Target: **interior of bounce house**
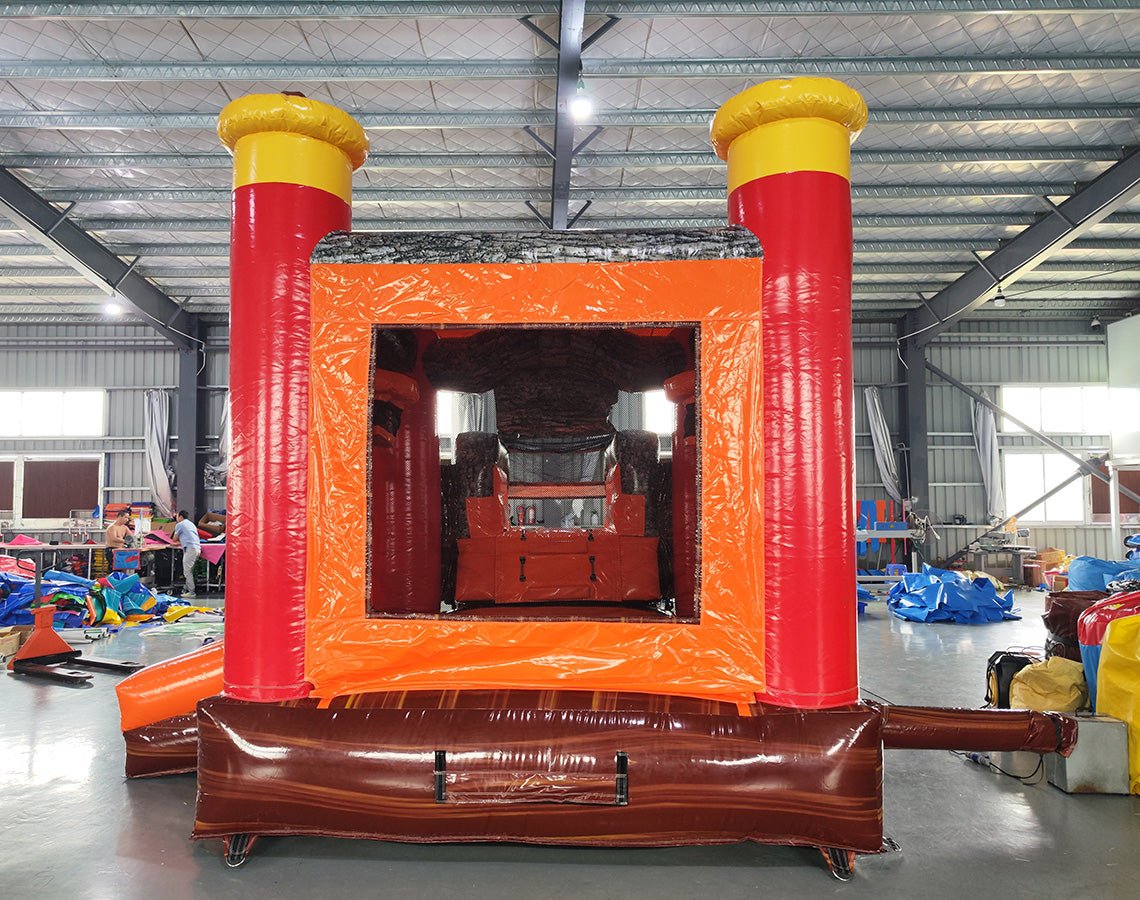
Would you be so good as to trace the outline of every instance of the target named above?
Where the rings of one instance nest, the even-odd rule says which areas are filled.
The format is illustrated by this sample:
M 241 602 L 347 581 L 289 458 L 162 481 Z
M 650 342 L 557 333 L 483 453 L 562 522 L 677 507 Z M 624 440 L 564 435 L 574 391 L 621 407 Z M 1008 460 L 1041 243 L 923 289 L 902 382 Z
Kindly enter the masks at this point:
M 223 838 L 227 863 L 241 865 L 259 835 L 312 834 L 411 841 L 504 841 L 652 847 L 750 840 L 820 847 L 833 875 L 849 878 L 856 854 L 882 851 L 883 748 L 1070 751 L 1076 721 L 1053 713 L 891 707 L 860 700 L 856 659 L 852 453 L 850 144 L 866 120 L 866 104 L 852 89 L 825 78 L 759 84 L 728 101 L 713 121 L 713 148 L 729 165 L 729 223 L 725 228 L 623 232 L 353 233 L 350 178 L 368 151 L 363 129 L 345 113 L 302 96 L 254 94 L 223 110 L 218 133 L 234 155 L 231 343 L 232 432 L 226 639 L 130 676 L 119 687 L 129 777 L 198 772 L 194 838 Z M 669 435 L 622 427 L 620 406 L 661 390 L 673 409 Z M 436 395 L 459 395 L 462 427 L 450 447 L 440 447 Z

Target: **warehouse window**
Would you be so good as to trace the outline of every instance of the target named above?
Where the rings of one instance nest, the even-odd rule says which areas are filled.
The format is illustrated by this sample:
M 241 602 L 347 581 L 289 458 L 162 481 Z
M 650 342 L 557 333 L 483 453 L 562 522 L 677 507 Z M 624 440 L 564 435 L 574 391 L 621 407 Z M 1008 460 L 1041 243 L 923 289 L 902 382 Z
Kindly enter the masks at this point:
M 102 459 L 98 456 L 68 457 L 29 455 L 0 460 L 0 519 L 15 521 L 17 527 L 57 527 L 78 516 L 88 517 L 94 508 L 101 504 L 103 472 Z
M 643 392 L 643 426 L 645 430 L 654 432 L 660 435 L 672 435 L 675 427 L 675 404 L 668 400 L 663 389 Z
M 0 437 L 78 437 L 101 436 L 106 434 L 105 414 L 106 392 L 99 390 L 76 390 L 72 391 L 0 391 Z
M 1059 438 L 1066 436 L 1103 436 L 1109 434 L 1111 415 L 1107 385 L 1056 384 L 1052 385 L 1003 385 L 999 395 L 999 404 L 1004 410 L 1030 427 Z M 1076 472 L 1077 466 L 1070 458 L 1061 453 L 1039 450 L 1035 447 L 1003 446 L 1002 451 L 1007 511 L 1014 514 Z M 1089 521 L 1089 503 L 1084 479 L 1076 479 L 1052 497 L 1021 516 L 1022 521 L 1033 523 L 1059 524 L 1085 523 Z M 1025 434 L 1025 429 L 1002 417 L 1002 431 L 1011 443 L 1026 442 L 1036 443 L 1036 439 L 1013 437 Z M 1089 448 L 1074 446 L 1074 452 L 1085 454 Z
M 1078 467 L 1072 460 L 1062 454 L 1053 452 L 1021 452 L 1006 450 L 1003 455 L 1007 511 L 1012 515 L 1074 474 Z M 1065 523 L 1082 523 L 1086 520 L 1084 479 L 1076 479 L 1061 490 L 1020 517 L 1022 521 L 1054 524 Z
M 1032 428 L 1051 434 L 1080 434 L 1109 435 L 1110 412 L 1107 385 L 1051 385 L 1047 386 L 1007 385 L 1001 388 L 999 406 Z M 1002 418 L 1002 430 L 1007 433 L 1024 433 L 1022 428 L 1007 419 Z

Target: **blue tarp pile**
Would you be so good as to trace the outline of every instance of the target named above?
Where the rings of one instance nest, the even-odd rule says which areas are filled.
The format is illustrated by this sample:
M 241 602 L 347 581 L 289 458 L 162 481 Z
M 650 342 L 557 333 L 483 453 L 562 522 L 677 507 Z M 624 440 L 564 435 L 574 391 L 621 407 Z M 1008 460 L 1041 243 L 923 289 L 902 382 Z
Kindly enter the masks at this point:
M 140 582 L 138 574 L 113 573 L 108 577 L 97 582 L 66 572 L 50 570 L 43 574 L 40 591 L 43 600 L 57 605 L 54 621 L 56 628 L 74 628 L 96 625 L 118 624 L 130 616 L 154 616 L 161 622 L 161 617 L 172 604 L 176 605 L 182 602 L 165 594 L 156 594 Z M 0 573 L 0 626 L 33 624 L 34 580 L 14 573 Z
M 1125 561 L 1107 561 L 1092 557 L 1080 556 L 1071 561 L 1068 570 L 1068 591 L 1104 591 L 1111 582 L 1120 581 L 1140 580 L 1140 561 L 1133 560 Z
M 951 622 L 961 624 L 982 624 L 1021 619 L 1013 605 L 1013 591 L 1000 594 L 989 579 L 979 577 L 971 580 L 961 574 L 924 565 L 922 572 L 904 574 L 902 580 L 891 587 L 887 603 L 889 611 L 898 618 L 915 622 Z

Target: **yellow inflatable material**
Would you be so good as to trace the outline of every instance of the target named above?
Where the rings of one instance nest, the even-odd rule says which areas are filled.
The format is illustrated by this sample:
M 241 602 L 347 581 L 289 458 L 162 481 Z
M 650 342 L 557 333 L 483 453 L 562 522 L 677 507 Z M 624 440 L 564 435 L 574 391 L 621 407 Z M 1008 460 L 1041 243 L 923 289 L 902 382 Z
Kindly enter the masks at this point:
M 255 94 L 242 97 L 229 103 L 221 112 L 217 129 L 219 137 L 224 145 L 233 151 L 241 138 L 249 135 L 274 132 L 301 135 L 331 144 L 347 154 L 353 171 L 362 165 L 369 151 L 369 142 L 362 127 L 348 113 L 319 101 L 299 96 L 280 94 Z
M 727 160 L 730 146 L 734 140 L 761 126 L 788 119 L 823 119 L 843 126 L 850 134 L 850 142 L 854 140 L 867 122 L 868 108 L 860 94 L 847 85 L 834 79 L 817 77 L 802 77 L 791 79 L 766 81 L 738 93 L 721 106 L 715 115 L 710 128 L 710 139 L 718 158 Z
M 1140 615 L 1118 619 L 1110 623 L 1103 642 L 1097 680 L 1097 713 L 1114 717 L 1128 723 L 1130 790 L 1132 794 L 1140 794 Z
M 1088 706 L 1088 692 L 1082 665 L 1077 662 L 1056 656 L 1044 662 L 1034 664 L 1023 669 L 1014 675 L 1010 689 L 1010 707 L 1016 709 L 1027 709 L 1036 711 L 1075 712 Z

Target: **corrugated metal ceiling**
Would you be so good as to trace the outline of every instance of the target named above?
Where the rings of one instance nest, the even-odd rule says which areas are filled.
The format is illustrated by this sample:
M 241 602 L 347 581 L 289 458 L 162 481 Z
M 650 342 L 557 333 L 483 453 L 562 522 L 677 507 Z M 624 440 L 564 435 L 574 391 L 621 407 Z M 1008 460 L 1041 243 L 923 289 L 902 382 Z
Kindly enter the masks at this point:
M 557 52 L 517 18 L 555 32 L 555 2 L 390 2 L 384 3 L 0 3 L 0 163 L 54 203 L 76 202 L 70 216 L 125 258 L 141 257 L 137 269 L 193 311 L 225 309 L 228 160 L 211 129 L 220 106 L 244 93 L 289 89 L 343 106 L 366 122 L 375 153 L 356 181 L 358 228 L 534 228 L 526 200 L 541 208 L 549 194 L 550 164 L 523 125 L 550 141 Z M 842 77 L 865 95 L 873 116 L 854 153 L 857 318 L 898 317 L 949 282 L 1047 210 L 1043 197 L 1060 201 L 1140 144 L 1140 5 L 1106 0 L 888 0 L 845 3 L 590 1 L 586 33 L 614 15 L 621 19 L 583 54 L 583 74 L 603 129 L 574 163 L 571 212 L 592 201 L 577 227 L 720 224 L 724 216 L 725 172 L 707 146 L 710 112 L 732 94 L 765 77 L 816 72 Z M 1122 315 L 1140 302 L 1140 203 L 1132 203 L 1016 285 L 1004 310 L 982 309 L 981 316 Z M 96 305 L 101 295 L 17 228 L 0 220 L 0 313 L 83 311 Z

